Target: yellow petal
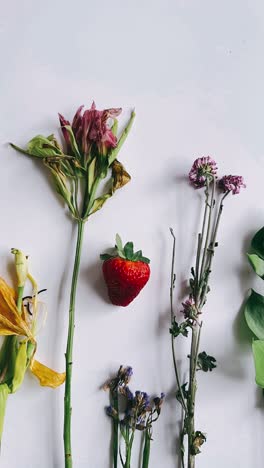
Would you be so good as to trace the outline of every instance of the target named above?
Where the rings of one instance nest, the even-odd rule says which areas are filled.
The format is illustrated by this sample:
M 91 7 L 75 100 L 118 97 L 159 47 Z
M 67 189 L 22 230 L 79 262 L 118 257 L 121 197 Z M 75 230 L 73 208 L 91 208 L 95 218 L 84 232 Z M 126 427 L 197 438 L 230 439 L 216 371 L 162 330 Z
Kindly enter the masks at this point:
M 36 360 L 33 359 L 30 364 L 30 368 L 33 374 L 39 379 L 40 385 L 55 388 L 59 386 L 64 383 L 66 375 L 66 373 L 59 373 L 44 365 Z
M 19 335 L 28 337 L 33 339 L 32 334 L 28 326 L 23 317 L 19 313 L 16 306 L 15 293 L 13 289 L 7 285 L 7 284 L 0 276 L 0 335 Z

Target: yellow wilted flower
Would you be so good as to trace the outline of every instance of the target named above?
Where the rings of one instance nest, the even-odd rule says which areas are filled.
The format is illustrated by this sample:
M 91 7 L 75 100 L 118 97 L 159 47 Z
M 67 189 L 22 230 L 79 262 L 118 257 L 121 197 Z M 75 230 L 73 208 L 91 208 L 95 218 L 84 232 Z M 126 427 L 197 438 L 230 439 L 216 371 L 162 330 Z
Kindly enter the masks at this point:
M 26 338 L 20 345 L 24 343 L 28 344 L 29 341 L 33 350 L 32 356 L 28 364 L 33 374 L 37 377 L 42 385 L 54 388 L 62 384 L 65 379 L 65 373 L 58 373 L 35 360 L 34 356 L 35 354 L 37 344 L 31 329 L 31 325 L 35 321 L 35 317 L 31 318 L 31 324 L 26 319 L 26 314 L 23 306 L 21 316 L 16 305 L 15 296 L 15 292 L 0 276 L 0 335 L 16 335 Z
M 5 340 L 0 350 L 0 440 L 1 440 L 5 410 L 7 398 L 9 394 L 16 392 L 23 382 L 25 373 L 28 368 L 38 378 L 40 385 L 55 388 L 64 383 L 65 379 L 65 373 L 59 373 L 39 362 L 35 359 L 35 355 L 37 347 L 36 334 L 36 328 L 39 306 L 37 292 L 37 285 L 34 279 L 28 271 L 26 262 L 24 262 L 26 258 L 22 252 L 16 249 L 11 249 L 15 256 L 15 260 L 18 282 L 18 293 L 6 283 L 4 279 L 0 277 L 0 335 L 6 336 Z M 26 278 L 30 280 L 33 288 L 32 297 L 27 298 L 27 303 L 23 303 L 23 294 Z

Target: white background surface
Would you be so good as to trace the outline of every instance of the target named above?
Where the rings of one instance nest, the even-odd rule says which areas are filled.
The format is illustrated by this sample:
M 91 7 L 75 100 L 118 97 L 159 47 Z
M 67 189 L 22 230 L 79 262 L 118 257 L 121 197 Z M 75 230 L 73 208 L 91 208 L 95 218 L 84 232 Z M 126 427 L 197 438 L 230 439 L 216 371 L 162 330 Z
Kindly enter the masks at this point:
M 180 303 L 182 288 L 192 265 L 201 195 L 190 188 L 185 178 L 195 157 L 209 154 L 217 160 L 220 172 L 244 175 L 248 187 L 241 195 L 228 198 L 219 235 L 220 242 L 211 283 L 212 289 L 205 312 L 201 347 L 218 359 L 218 369 L 210 375 L 199 374 L 197 428 L 207 433 L 209 439 L 197 461 L 197 468 L 257 468 L 263 466 L 263 440 L 264 412 L 260 393 L 255 387 L 249 335 L 243 327 L 239 311 L 245 292 L 251 285 L 261 288 L 247 264 L 245 254 L 252 234 L 263 225 L 263 176 L 264 170 L 263 109 L 263 82 L 264 7 L 261 1 L 163 0 L 149 1 L 55 1 L 11 0 L 2 3 L 0 20 L 1 76 L 0 136 L 1 146 L 0 196 L 1 208 L 0 270 L 5 279 L 10 276 L 10 247 L 19 247 L 29 254 L 32 270 L 42 287 L 49 288 L 45 298 L 49 312 L 46 326 L 39 338 L 38 357 L 49 365 L 63 371 L 69 290 L 74 244 L 72 224 L 55 194 L 41 166 L 7 148 L 8 140 L 23 145 L 36 134 L 58 131 L 57 111 L 71 119 L 77 107 L 95 100 L 99 108 L 110 107 L 136 108 L 136 122 L 120 157 L 134 179 L 99 211 L 87 224 L 78 290 L 73 379 L 73 454 L 75 468 L 109 468 L 110 422 L 103 413 L 108 396 L 98 388 L 121 363 L 133 365 L 134 371 L 133 388 L 155 393 L 165 391 L 168 395 L 161 419 L 156 424 L 151 459 L 151 468 L 178 468 L 175 452 L 175 443 L 180 413 L 173 397 L 174 385 L 169 340 L 169 277 L 171 242 L 168 227 L 173 226 L 177 236 L 177 295 Z M 63 388 L 56 391 L 40 388 L 32 376 L 28 376 L 19 392 L 9 398 L 2 447 L 1 468 L 63 468 L 62 423 Z M 125 309 L 113 307 L 107 300 L 102 280 L 99 254 L 112 244 L 116 231 L 126 240 L 131 240 L 151 258 L 152 276 L 141 296 Z M 180 359 L 188 352 L 182 340 L 178 349 Z

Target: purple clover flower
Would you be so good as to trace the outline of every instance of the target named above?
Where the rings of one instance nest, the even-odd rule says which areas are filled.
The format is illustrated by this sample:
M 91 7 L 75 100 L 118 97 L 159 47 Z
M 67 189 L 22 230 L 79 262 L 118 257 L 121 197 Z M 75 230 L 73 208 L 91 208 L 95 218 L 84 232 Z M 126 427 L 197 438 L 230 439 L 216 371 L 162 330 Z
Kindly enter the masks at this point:
M 193 319 L 197 317 L 197 309 L 194 300 L 192 296 L 190 296 L 186 301 L 182 303 L 183 308 L 181 311 L 181 313 L 183 313 L 185 319 Z
M 228 175 L 226 175 L 221 178 L 218 183 L 219 188 L 225 193 L 228 192 L 232 192 L 233 195 L 238 194 L 240 193 L 240 189 L 242 188 L 246 188 L 244 181 L 242 176 Z
M 202 157 L 195 160 L 189 173 L 189 179 L 192 185 L 196 188 L 201 188 L 206 186 L 207 181 L 210 183 L 217 173 L 217 166 L 215 161 L 209 156 L 205 157 Z

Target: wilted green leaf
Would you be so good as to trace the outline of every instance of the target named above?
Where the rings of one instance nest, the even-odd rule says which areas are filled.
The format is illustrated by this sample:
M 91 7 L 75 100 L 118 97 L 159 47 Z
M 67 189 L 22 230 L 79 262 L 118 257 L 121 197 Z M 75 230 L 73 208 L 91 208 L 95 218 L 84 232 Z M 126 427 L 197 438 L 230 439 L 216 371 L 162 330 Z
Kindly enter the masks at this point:
M 19 347 L 17 353 L 15 364 L 14 374 L 11 385 L 11 392 L 14 393 L 21 385 L 24 379 L 25 374 L 27 367 L 27 343 L 28 342 L 24 341 L 19 344 Z
M 8 386 L 5 384 L 1 384 L 0 387 L 0 442 L 1 442 L 3 430 L 4 421 L 6 405 L 8 395 L 10 392 Z
M 113 187 L 112 189 L 114 193 L 116 190 L 121 188 L 128 183 L 131 179 L 130 175 L 127 172 L 122 164 L 117 160 L 115 160 L 111 166 L 112 170 Z
M 116 158 L 121 148 L 125 141 L 132 126 L 135 117 L 135 113 L 133 110 L 131 113 L 130 119 L 127 125 L 123 131 L 117 143 L 116 147 L 111 150 L 108 157 L 109 165 L 111 165 Z
M 55 188 L 57 192 L 64 200 L 68 206 L 73 215 L 74 213 L 75 215 L 75 210 L 73 205 L 72 202 L 72 195 L 68 188 L 66 184 L 66 178 L 60 173 L 54 169 L 51 165 L 47 165 L 47 166 L 50 170 L 52 174 L 55 187 Z
M 71 145 L 74 155 L 80 159 L 81 157 L 76 140 L 71 127 L 70 125 L 65 125 L 65 129 L 67 130 L 70 140 Z
M 252 346 L 254 358 L 255 366 L 256 378 L 256 382 L 260 387 L 264 388 L 264 341 L 260 340 L 254 340 Z
M 101 209 L 104 204 L 107 200 L 109 198 L 112 196 L 110 193 L 108 193 L 100 197 L 96 198 L 93 204 L 90 212 L 89 215 L 93 214 L 97 211 Z
M 45 137 L 41 135 L 38 135 L 32 139 L 28 144 L 27 150 L 29 155 L 41 158 L 45 158 L 54 156 L 55 157 L 63 154 L 61 149 L 60 148 L 58 143 L 55 139 L 53 135 L 48 136 L 50 137 Z
M 112 133 L 116 136 L 117 136 L 118 126 L 118 121 L 115 117 L 114 122 L 111 128 Z
M 247 254 L 249 261 L 255 272 L 255 273 L 263 279 L 264 279 L 264 260 L 261 258 L 256 254 Z
M 264 297 L 253 290 L 252 289 L 249 297 L 246 302 L 244 312 L 246 321 L 248 326 L 258 339 L 264 340 Z
M 264 259 L 264 227 L 263 227 L 256 233 L 252 240 L 251 245 L 255 252 L 263 259 Z

